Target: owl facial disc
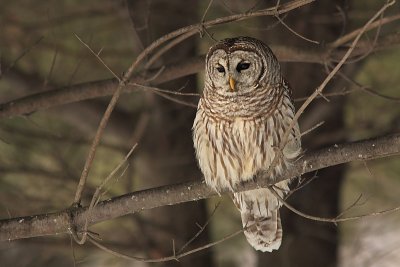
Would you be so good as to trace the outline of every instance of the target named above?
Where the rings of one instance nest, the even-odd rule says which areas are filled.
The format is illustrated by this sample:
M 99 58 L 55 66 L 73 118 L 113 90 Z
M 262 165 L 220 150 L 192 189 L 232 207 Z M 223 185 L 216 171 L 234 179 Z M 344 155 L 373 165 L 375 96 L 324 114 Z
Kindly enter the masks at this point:
M 222 95 L 231 96 L 250 92 L 255 89 L 264 70 L 262 59 L 256 51 L 239 50 L 229 51 L 222 49 L 215 50 L 209 55 L 207 67 L 208 76 L 217 92 Z

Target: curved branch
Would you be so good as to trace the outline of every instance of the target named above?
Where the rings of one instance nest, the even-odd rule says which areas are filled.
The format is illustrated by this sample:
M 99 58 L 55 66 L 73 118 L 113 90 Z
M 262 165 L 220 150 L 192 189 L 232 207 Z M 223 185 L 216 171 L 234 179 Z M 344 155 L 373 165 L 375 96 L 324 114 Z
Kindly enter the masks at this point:
M 97 81 L 79 84 L 58 89 L 59 90 L 51 90 L 30 95 L 4 103 L 0 104 L 0 118 L 5 118 L 18 115 L 23 115 L 56 106 L 84 100 L 113 94 L 118 84 L 117 79 L 109 79 L 107 80 Z M 155 85 L 199 72 L 203 68 L 204 62 L 204 56 L 200 56 L 189 59 L 185 59 L 182 63 L 175 63 L 157 70 L 147 71 L 134 76 L 130 79 L 131 83 L 142 84 L 148 82 L 145 77 L 157 76 L 151 80 L 151 85 Z M 324 64 L 342 57 L 343 52 L 334 43 L 322 50 L 306 50 L 293 47 L 277 46 L 272 45 L 271 47 L 280 62 L 296 62 Z M 382 50 L 400 44 L 400 34 L 394 33 L 383 38 L 373 47 L 366 41 L 360 43 L 358 47 L 354 49 L 353 54 L 356 56 L 369 52 Z M 241 20 L 253 16 L 270 15 L 274 12 L 269 9 L 265 9 L 247 14 L 241 14 L 227 17 L 205 22 L 204 27 L 209 27 L 223 23 L 236 20 Z M 284 13 L 312 1 L 293 1 L 281 7 L 278 12 Z M 376 23 L 388 23 L 400 19 L 400 16 L 391 16 L 393 17 L 383 18 L 370 27 L 368 29 L 381 25 Z M 361 28 L 337 40 L 347 41 L 354 37 L 353 35 L 360 32 Z M 124 93 L 132 91 L 139 88 L 130 86 L 124 90 Z M 196 24 L 187 27 L 201 27 Z
M 121 90 L 122 86 L 127 80 L 132 81 L 132 77 L 133 72 L 142 60 L 148 55 L 167 41 L 183 35 L 187 38 L 207 28 L 235 21 L 239 21 L 255 17 L 276 15 L 285 13 L 306 5 L 316 0 L 295 0 L 282 5 L 247 13 L 228 16 L 207 21 L 181 28 L 167 34 L 155 41 L 143 51 L 138 56 L 129 68 L 124 76 L 124 83 L 118 83 L 114 80 L 101 81 L 100 83 L 95 82 L 91 84 L 96 89 L 88 88 L 82 93 L 82 87 L 86 88 L 85 84 L 78 85 L 75 87 L 70 87 L 69 90 L 48 91 L 43 94 L 36 94 L 2 104 L 0 106 L 0 118 L 28 114 L 34 111 L 48 108 L 52 106 L 74 102 L 90 98 L 98 97 L 106 95 L 113 95 L 113 99 L 117 100 L 121 92 L 126 90 Z M 113 108 L 109 105 L 111 112 Z M 134 82 L 139 83 L 136 79 Z
M 93 208 L 92 212 L 88 215 L 88 207 L 72 208 L 59 212 L 23 217 L 0 220 L 0 241 L 11 240 L 70 232 L 72 226 L 79 231 L 84 225 L 87 217 L 90 225 L 140 211 L 168 205 L 172 205 L 211 197 L 217 194 L 202 182 L 197 180 L 134 192 L 103 201 Z M 355 161 L 363 161 L 395 155 L 400 153 L 400 132 L 396 134 L 355 142 L 336 145 L 316 151 L 307 153 L 293 164 L 292 168 L 276 179 L 275 182 L 300 176 L 303 174 L 327 167 Z M 247 182 L 237 187 L 237 192 L 267 186 L 272 184 L 268 179 L 258 178 L 253 181 Z
M 347 34 L 336 40 L 330 44 L 328 45 L 332 48 L 336 48 L 345 44 L 349 42 L 359 34 L 362 30 L 361 28 L 358 29 L 353 31 Z M 369 30 L 377 28 L 389 23 L 396 21 L 400 19 L 400 14 L 399 14 L 388 17 L 384 18 L 383 18 L 374 22 L 369 25 L 365 31 L 369 31 Z
M 48 91 L 33 94 L 4 103 L 0 104 L 0 119 L 19 115 L 23 115 L 61 105 L 104 96 L 112 95 L 119 82 L 115 79 L 109 79 L 91 82 L 88 82 Z M 159 69 L 148 71 L 146 76 L 142 73 L 132 77 L 131 83 L 141 84 L 145 84 L 146 78 L 156 76 L 149 84 L 156 85 L 189 75 L 197 73 L 203 69 L 204 65 L 204 56 L 198 56 L 176 63 L 163 67 L 161 71 Z M 343 52 L 339 49 L 329 55 L 329 50 L 323 50 L 315 51 L 301 49 L 296 47 L 278 46 L 271 45 L 272 49 L 280 62 L 296 62 L 324 64 L 328 59 L 333 61 L 343 56 Z M 383 37 L 371 51 L 378 51 L 390 48 L 400 44 L 400 34 L 397 33 Z M 369 42 L 360 42 L 359 45 L 353 52 L 356 57 L 366 52 L 371 50 Z M 143 88 L 133 86 L 129 86 L 123 91 L 126 93 Z
M 119 82 L 115 79 L 103 80 L 83 83 L 43 92 L 36 93 L 0 104 L 0 118 L 5 118 L 20 115 L 29 114 L 36 111 L 89 99 L 112 95 Z M 203 69 L 204 63 L 204 56 L 198 56 L 190 59 L 186 59 L 182 62 L 169 65 L 160 70 L 147 71 L 147 75 L 141 74 L 137 75 L 132 78 L 130 83 L 143 84 L 148 77 L 158 76 L 151 80 L 151 84 L 156 85 L 189 75 L 197 73 Z M 334 60 L 342 56 L 342 51 L 339 50 L 329 56 L 327 50 L 315 51 L 300 49 L 295 47 L 277 46 L 270 45 L 280 62 L 296 62 L 324 64 L 329 59 Z M 400 44 L 400 35 L 394 34 L 383 39 L 372 51 L 377 51 L 389 48 L 394 46 Z M 370 48 L 367 43 L 363 42 L 354 51 L 354 55 L 360 55 Z M 128 93 L 138 89 L 142 89 L 141 87 L 131 86 L 127 86 L 123 93 Z
M 117 79 L 107 79 L 93 82 L 88 82 L 57 89 L 53 89 L 43 92 L 36 93 L 1 104 L 0 105 L 0 119 L 20 115 L 29 114 L 36 111 L 47 109 L 51 107 L 72 103 L 94 98 L 112 95 L 118 85 Z M 165 68 L 151 83 L 155 85 L 182 77 L 198 72 L 204 65 L 203 57 L 196 57 L 179 64 L 174 64 Z M 131 79 L 131 83 L 145 84 L 146 79 L 141 75 L 136 75 Z M 123 93 L 131 92 L 137 89 L 144 89 L 141 87 L 131 86 L 127 86 Z M 147 72 L 149 77 L 154 76 L 159 70 Z

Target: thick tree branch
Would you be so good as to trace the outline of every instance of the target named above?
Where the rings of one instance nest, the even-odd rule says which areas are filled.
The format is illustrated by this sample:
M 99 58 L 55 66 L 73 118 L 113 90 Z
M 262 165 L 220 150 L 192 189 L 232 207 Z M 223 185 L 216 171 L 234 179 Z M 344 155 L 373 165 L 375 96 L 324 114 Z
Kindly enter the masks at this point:
M 0 241 L 12 240 L 39 236 L 59 234 L 68 232 L 73 226 L 78 232 L 83 226 L 87 217 L 90 225 L 147 209 L 152 209 L 158 207 L 207 198 L 217 195 L 201 181 L 190 181 L 184 183 L 171 185 L 139 191 L 131 193 L 100 202 L 97 206 L 93 208 L 92 213 L 88 215 L 88 207 L 78 208 L 73 208 L 63 211 L 52 213 L 23 217 L 1 220 L 0 223 Z M 400 153 L 400 132 L 393 135 L 389 135 L 372 139 L 338 145 L 307 153 L 293 164 L 292 168 L 280 177 L 276 179 L 276 182 L 286 179 L 297 177 L 305 173 L 332 166 L 354 161 L 363 161 L 385 157 Z M 248 190 L 260 187 L 264 187 L 273 184 L 266 179 L 260 178 L 242 185 L 237 188 L 238 191 Z

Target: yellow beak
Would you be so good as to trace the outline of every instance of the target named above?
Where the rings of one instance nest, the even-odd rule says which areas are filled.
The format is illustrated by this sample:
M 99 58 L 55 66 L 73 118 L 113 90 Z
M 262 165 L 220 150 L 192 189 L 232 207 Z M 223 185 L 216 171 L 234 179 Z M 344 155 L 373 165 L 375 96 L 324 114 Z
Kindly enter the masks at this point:
M 236 82 L 233 78 L 229 77 L 229 82 L 230 88 L 232 92 L 235 91 L 236 91 L 236 90 L 235 86 Z

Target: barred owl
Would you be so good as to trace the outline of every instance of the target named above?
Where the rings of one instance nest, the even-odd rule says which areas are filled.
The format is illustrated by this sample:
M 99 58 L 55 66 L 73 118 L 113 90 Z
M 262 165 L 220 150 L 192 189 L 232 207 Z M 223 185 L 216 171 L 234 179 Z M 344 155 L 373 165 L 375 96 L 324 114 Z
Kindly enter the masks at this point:
M 206 57 L 205 78 L 205 85 L 202 97 L 199 102 L 196 116 L 193 127 L 193 139 L 198 161 L 206 182 L 209 186 L 218 191 L 228 188 L 233 191 L 239 183 L 250 180 L 257 176 L 265 174 L 271 165 L 269 180 L 273 182 L 275 177 L 291 166 L 291 162 L 298 156 L 301 150 L 300 134 L 297 122 L 293 128 L 289 129 L 294 117 L 294 108 L 290 96 L 291 92 L 289 87 L 282 76 L 279 63 L 274 55 L 267 45 L 256 39 L 248 37 L 238 37 L 220 41 L 210 48 Z M 262 188 L 233 194 L 233 201 L 240 212 L 245 235 L 249 243 L 257 250 L 270 252 L 279 248 L 282 240 L 282 231 L 279 210 L 282 204 L 274 194 L 267 188 Z M 284 135 L 290 130 L 289 139 L 275 165 L 271 166 Z M 288 191 L 288 180 L 276 183 L 278 194 L 283 197 Z

